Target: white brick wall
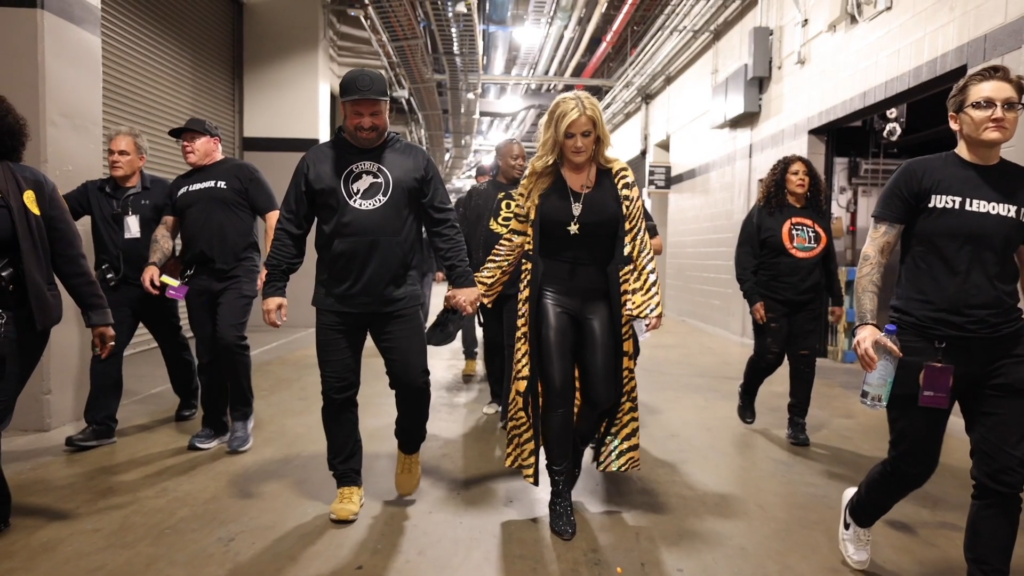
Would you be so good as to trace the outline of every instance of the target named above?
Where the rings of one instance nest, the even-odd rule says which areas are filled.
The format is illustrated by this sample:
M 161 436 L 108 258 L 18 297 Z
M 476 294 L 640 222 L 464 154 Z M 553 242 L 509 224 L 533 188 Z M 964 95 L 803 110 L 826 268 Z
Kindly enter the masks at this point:
M 792 153 L 807 155 L 823 171 L 823 152 L 813 137 L 793 133 L 795 123 L 905 73 L 1024 14 L 1024 0 L 894 0 L 894 8 L 871 22 L 853 25 L 843 24 L 829 32 L 825 27 L 830 0 L 809 2 L 805 65 L 796 64 L 799 31 L 794 3 L 778 0 L 766 14 L 766 22 L 781 39 L 781 63 L 773 62 L 772 76 L 762 100 L 762 110 L 751 126 L 713 131 L 708 122 L 712 85 L 744 62 L 748 53 L 748 32 L 757 22 L 756 8 L 747 15 L 651 103 L 649 124 L 653 143 L 669 136 L 673 174 L 688 171 L 739 149 L 736 161 L 728 165 L 716 163 L 713 170 L 674 186 L 669 200 L 668 221 L 658 223 L 667 232 L 666 270 L 662 270 L 668 315 L 689 319 L 736 336 L 750 337 L 749 315 L 734 278 L 733 257 L 738 226 L 756 197 L 756 183 L 778 157 Z M 641 124 L 637 115 L 612 133 L 614 149 L 626 160 L 639 152 Z M 786 128 L 785 143 L 747 159 L 747 144 Z M 1019 50 L 996 60 L 1024 73 L 1024 57 Z M 1007 145 L 1006 157 L 1024 164 L 1024 146 Z

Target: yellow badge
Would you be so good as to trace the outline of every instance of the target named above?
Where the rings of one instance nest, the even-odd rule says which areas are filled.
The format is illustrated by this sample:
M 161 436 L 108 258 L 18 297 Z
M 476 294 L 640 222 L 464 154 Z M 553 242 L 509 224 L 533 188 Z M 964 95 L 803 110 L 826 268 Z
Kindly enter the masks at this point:
M 23 200 L 25 204 L 31 212 L 38 216 L 42 215 L 41 214 L 34 191 L 30 190 L 26 190 L 23 195 Z

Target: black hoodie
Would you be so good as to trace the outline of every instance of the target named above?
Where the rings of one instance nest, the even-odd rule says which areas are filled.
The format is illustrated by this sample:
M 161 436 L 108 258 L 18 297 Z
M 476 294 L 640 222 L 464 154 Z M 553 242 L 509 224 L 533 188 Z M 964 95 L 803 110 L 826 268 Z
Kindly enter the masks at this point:
M 443 264 L 450 284 L 456 288 L 476 287 L 468 262 L 466 246 L 441 175 L 426 151 L 391 132 L 379 146 L 368 149 L 354 146 L 339 129 L 332 140 L 311 148 L 298 163 L 284 198 L 267 262 L 263 298 L 285 297 L 287 281 L 301 266 L 305 253 L 306 238 L 316 220 L 316 277 L 312 303 L 314 307 L 343 312 L 386 312 L 421 305 L 423 296 L 419 266 L 422 255 L 422 232 L 425 228 L 434 252 Z
M 788 204 L 776 213 L 770 214 L 759 204 L 755 204 L 741 225 L 735 256 L 735 274 L 744 298 L 751 308 L 765 298 L 783 304 L 806 304 L 826 293 L 829 297 L 831 306 L 843 306 L 842 290 L 838 277 L 837 262 L 829 220 L 808 208 Z

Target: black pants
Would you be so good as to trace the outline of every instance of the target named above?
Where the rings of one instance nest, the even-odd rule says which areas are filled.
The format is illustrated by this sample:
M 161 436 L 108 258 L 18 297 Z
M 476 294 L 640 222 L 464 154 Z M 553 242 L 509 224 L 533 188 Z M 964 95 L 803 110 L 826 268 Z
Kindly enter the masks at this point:
M 421 286 L 423 294 L 423 302 L 421 308 L 422 315 L 424 320 L 424 326 L 429 326 L 430 322 L 430 315 L 429 317 L 433 285 L 434 283 L 435 273 L 430 273 L 423 276 L 421 282 Z
M 50 334 L 49 330 L 40 332 L 36 329 L 34 320 L 30 314 L 16 314 L 4 311 L 3 339 L 0 339 L 0 413 L 0 434 L 8 427 L 12 418 L 17 400 L 38 364 L 46 348 Z M 1 466 L 0 467 L 0 523 L 6 523 L 11 517 L 12 496 Z
M 84 415 L 86 424 L 114 431 L 118 424 L 117 413 L 123 394 L 123 364 L 125 348 L 129 345 L 140 323 L 148 329 L 160 349 L 172 389 L 183 405 L 194 406 L 198 403 L 199 386 L 195 359 L 181 326 L 178 310 L 178 301 L 162 296 L 154 296 L 147 293 L 139 286 L 126 284 L 115 288 L 103 287 L 112 313 L 117 346 L 105 360 L 96 355 L 92 357 L 90 367 L 90 388 Z
M 490 400 L 500 406 L 503 419 L 507 414 L 507 406 L 511 385 L 517 310 L 517 294 L 500 294 L 489 307 L 485 306 L 480 307 L 483 323 L 483 339 L 484 359 L 490 391 Z
M 542 440 L 548 464 L 559 468 L 570 461 L 575 443 L 581 446 L 588 446 L 607 411 L 616 404 L 616 379 L 621 366 L 615 359 L 615 339 L 620 337 L 620 330 L 613 327 L 610 299 L 604 295 L 588 295 L 551 287 L 542 287 L 539 296 L 539 353 L 542 402 L 541 417 Z M 575 371 L 579 368 L 581 405 L 574 423 L 576 384 Z
M 1009 574 L 1022 506 L 1021 493 L 1024 488 L 1024 335 L 999 338 L 946 341 L 942 353 L 943 363 L 954 365 L 953 399 L 959 403 L 971 447 L 973 490 L 964 541 L 964 550 L 969 576 L 1005 576 Z M 925 484 L 937 467 L 950 410 L 918 406 L 919 379 L 924 363 L 936 361 L 938 354 L 935 340 L 908 331 L 897 334 L 903 355 L 899 362 L 887 410 L 890 440 L 887 458 L 875 466 L 862 481 L 850 504 L 849 516 L 859 527 L 871 527 L 905 497 Z
M 822 315 L 821 303 L 816 299 L 810 303 L 797 305 L 786 305 L 768 300 L 764 301 L 766 320 L 764 324 L 753 323 L 754 337 L 754 350 L 747 362 L 743 377 L 742 394 L 749 399 L 756 398 L 759 388 L 782 364 L 785 359 L 789 359 L 790 399 L 788 411 L 790 418 L 807 419 L 815 376 L 817 351 Z
M 396 408 L 395 434 L 400 452 L 410 455 L 418 453 L 425 438 L 431 398 L 426 339 L 420 310 L 419 306 L 386 313 L 362 313 L 340 312 L 316 309 L 316 347 L 322 387 L 322 420 L 327 441 L 328 465 L 339 488 L 347 486 L 361 486 L 362 451 L 357 400 L 361 378 L 361 360 L 367 334 L 371 337 L 384 362 L 391 389 L 395 392 Z
M 476 329 L 477 325 L 477 315 L 468 315 L 463 317 L 463 323 L 461 331 L 461 338 L 465 360 L 477 360 L 478 341 Z
M 257 295 L 258 270 L 254 268 L 243 268 L 227 274 L 215 274 L 202 270 L 198 271 L 189 279 L 186 300 L 190 326 L 195 338 L 198 374 L 201 385 L 202 426 L 221 434 L 228 433 L 230 420 L 237 422 L 249 420 L 253 413 L 252 369 L 247 330 L 254 299 Z

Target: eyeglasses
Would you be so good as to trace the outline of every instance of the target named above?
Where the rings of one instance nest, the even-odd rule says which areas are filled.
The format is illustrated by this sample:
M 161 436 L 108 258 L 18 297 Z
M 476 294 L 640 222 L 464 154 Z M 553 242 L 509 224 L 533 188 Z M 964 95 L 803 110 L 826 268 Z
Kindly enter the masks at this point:
M 208 137 L 208 135 L 202 134 L 195 135 L 191 135 L 187 137 L 176 139 L 176 145 L 180 146 L 185 143 L 193 144 L 202 139 Z
M 960 112 L 970 109 L 985 115 L 992 115 L 997 108 L 1001 108 L 1005 116 L 1012 117 L 1018 117 L 1024 109 L 1024 103 L 1018 102 L 1009 102 L 1001 104 L 989 101 L 977 101 L 966 105 Z

